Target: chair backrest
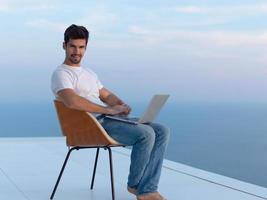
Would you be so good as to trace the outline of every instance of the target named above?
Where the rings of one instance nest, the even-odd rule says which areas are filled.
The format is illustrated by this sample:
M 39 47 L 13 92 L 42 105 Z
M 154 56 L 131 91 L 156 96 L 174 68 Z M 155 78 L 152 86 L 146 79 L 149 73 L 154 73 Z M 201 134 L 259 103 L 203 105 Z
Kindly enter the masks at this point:
M 99 146 L 116 145 L 120 144 L 109 136 L 101 125 L 92 114 L 86 112 L 68 108 L 64 104 L 64 103 L 57 100 L 54 101 L 56 109 L 61 128 L 62 134 L 66 136 L 67 142 L 67 146 Z

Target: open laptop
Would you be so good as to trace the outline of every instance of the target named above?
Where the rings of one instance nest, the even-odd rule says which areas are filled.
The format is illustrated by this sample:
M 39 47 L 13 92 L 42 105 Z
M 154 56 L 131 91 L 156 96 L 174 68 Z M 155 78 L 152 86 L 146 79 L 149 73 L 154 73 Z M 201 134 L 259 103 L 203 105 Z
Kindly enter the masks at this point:
M 134 124 L 145 123 L 149 123 L 153 121 L 163 106 L 167 100 L 169 96 L 170 95 L 156 94 L 158 95 L 154 95 L 149 104 L 146 110 L 141 118 L 132 118 L 120 116 L 116 116 L 106 115 L 105 118 L 121 121 L 128 123 Z

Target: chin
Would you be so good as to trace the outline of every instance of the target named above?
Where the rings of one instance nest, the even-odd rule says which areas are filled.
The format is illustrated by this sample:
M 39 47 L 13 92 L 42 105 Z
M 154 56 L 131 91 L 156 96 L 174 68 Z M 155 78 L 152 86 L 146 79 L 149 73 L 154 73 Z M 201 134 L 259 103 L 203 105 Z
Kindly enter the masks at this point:
M 79 64 L 81 60 L 71 60 L 70 59 L 71 63 L 75 64 Z

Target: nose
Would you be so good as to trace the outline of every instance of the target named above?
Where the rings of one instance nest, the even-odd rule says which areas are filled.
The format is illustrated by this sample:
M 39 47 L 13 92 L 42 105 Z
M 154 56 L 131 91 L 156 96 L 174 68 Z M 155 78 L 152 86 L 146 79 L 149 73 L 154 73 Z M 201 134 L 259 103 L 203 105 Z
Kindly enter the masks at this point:
M 79 54 L 80 53 L 80 49 L 78 48 L 74 48 L 74 52 L 75 54 Z

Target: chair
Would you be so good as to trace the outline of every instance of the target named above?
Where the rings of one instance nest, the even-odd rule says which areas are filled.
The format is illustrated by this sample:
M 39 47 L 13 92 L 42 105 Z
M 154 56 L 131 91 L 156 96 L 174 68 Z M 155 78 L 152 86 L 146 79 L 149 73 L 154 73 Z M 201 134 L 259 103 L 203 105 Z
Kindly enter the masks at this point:
M 120 147 L 125 146 L 120 144 L 109 136 L 94 116 L 89 113 L 82 111 L 71 109 L 65 106 L 62 102 L 55 100 L 54 102 L 58 117 L 62 133 L 66 138 L 66 143 L 69 149 L 53 190 L 50 199 L 52 200 L 54 196 L 61 178 L 70 155 L 73 150 L 76 150 L 92 148 L 96 148 L 96 154 L 94 168 L 91 183 L 90 189 L 93 190 L 95 176 L 97 165 L 98 157 L 100 148 L 107 149 L 109 153 L 109 158 L 110 172 L 111 182 L 112 200 L 115 200 L 114 182 L 113 171 L 112 158 L 112 154 L 111 147 Z

